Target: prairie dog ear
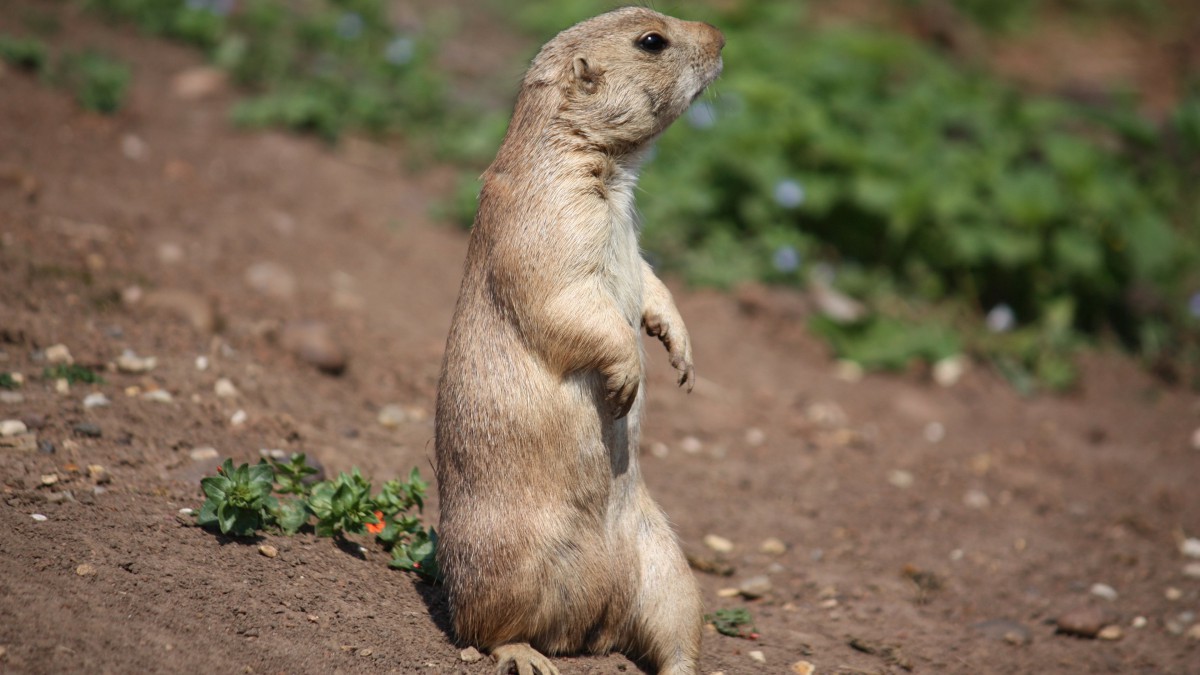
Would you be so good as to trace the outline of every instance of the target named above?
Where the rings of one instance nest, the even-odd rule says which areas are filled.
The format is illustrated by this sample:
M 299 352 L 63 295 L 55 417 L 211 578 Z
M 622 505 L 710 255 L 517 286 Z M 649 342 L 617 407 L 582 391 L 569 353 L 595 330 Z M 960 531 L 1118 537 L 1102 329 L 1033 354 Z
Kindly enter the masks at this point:
M 603 69 L 587 60 L 584 56 L 579 55 L 574 57 L 572 65 L 572 80 L 576 87 L 587 94 L 593 94 L 598 90 L 603 74 Z

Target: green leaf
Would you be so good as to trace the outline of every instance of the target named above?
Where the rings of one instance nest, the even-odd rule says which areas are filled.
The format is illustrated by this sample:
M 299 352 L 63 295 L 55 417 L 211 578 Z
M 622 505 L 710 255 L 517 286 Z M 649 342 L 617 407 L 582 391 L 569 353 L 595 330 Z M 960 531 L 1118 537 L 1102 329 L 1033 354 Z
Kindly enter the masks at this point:
M 222 502 L 227 499 L 229 493 L 234 484 L 227 477 L 218 475 L 220 476 L 207 476 L 201 480 L 201 486 L 204 493 L 209 499 L 218 502 Z

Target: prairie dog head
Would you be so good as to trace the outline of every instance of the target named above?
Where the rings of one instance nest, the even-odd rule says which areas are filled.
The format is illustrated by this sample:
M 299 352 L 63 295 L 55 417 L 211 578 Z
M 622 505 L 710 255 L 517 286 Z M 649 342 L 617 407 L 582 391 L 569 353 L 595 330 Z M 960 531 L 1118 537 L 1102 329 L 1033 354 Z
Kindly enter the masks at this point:
M 619 153 L 638 149 L 666 129 L 721 72 L 724 38 L 720 31 L 707 23 L 683 21 L 640 7 L 627 7 L 604 14 L 566 29 L 546 44 L 535 58 L 525 78 L 523 93 L 535 88 L 558 99 L 554 118 L 566 123 L 572 132 L 600 150 Z

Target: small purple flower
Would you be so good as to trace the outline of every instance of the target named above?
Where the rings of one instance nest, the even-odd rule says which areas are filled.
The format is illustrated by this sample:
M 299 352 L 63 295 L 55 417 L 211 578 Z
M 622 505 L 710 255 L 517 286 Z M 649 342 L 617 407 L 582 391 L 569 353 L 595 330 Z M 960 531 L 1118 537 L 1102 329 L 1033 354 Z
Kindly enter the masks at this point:
M 1193 318 L 1200 319 L 1200 291 L 1191 296 L 1188 305 L 1188 309 L 1189 313 Z
M 693 127 L 699 129 L 708 129 L 712 127 L 716 124 L 718 115 L 715 107 L 710 103 L 706 101 L 698 101 L 688 108 L 686 115 L 688 123 Z
M 187 0 L 186 5 L 189 9 L 202 11 L 206 11 L 219 16 L 226 16 L 231 13 L 236 3 L 236 0 Z
M 784 273 L 790 273 L 796 271 L 801 266 L 801 257 L 798 251 L 792 246 L 782 246 L 774 252 L 772 259 L 773 264 L 777 271 Z
M 1010 306 L 1002 303 L 995 306 L 988 312 L 986 317 L 985 322 L 989 330 L 996 333 L 1001 333 L 1011 331 L 1015 326 L 1016 321 L 1015 314 Z
M 359 14 L 352 12 L 347 12 L 342 14 L 339 18 L 335 29 L 338 36 L 345 40 L 350 41 L 357 39 L 363 33 L 364 23 L 362 18 Z
M 806 197 L 806 193 L 802 184 L 795 180 L 791 179 L 784 179 L 776 183 L 773 192 L 773 196 L 776 203 L 785 208 L 792 209 L 801 205 L 804 201 Z
M 411 62 L 415 55 L 415 43 L 411 38 L 404 36 L 395 36 L 387 45 L 385 49 L 385 60 L 392 65 L 399 66 L 405 65 Z

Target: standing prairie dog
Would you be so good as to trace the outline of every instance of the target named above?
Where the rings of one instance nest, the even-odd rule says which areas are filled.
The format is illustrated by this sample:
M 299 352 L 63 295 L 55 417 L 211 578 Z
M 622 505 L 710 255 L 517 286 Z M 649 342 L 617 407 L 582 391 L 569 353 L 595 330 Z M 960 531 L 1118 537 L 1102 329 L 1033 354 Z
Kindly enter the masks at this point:
M 500 672 L 558 674 L 546 654 L 622 652 L 660 673 L 695 674 L 700 646 L 702 606 L 696 584 L 663 512 L 648 495 L 637 466 L 644 377 L 641 329 L 663 341 L 681 385 L 695 382 L 689 336 L 670 294 L 640 256 L 633 192 L 643 152 L 721 72 L 724 36 L 709 24 L 682 21 L 642 8 L 623 8 L 575 25 L 545 44 L 525 75 L 507 135 L 484 180 L 441 374 L 436 412 L 436 460 L 441 512 L 438 555 L 457 639 L 492 651 Z

